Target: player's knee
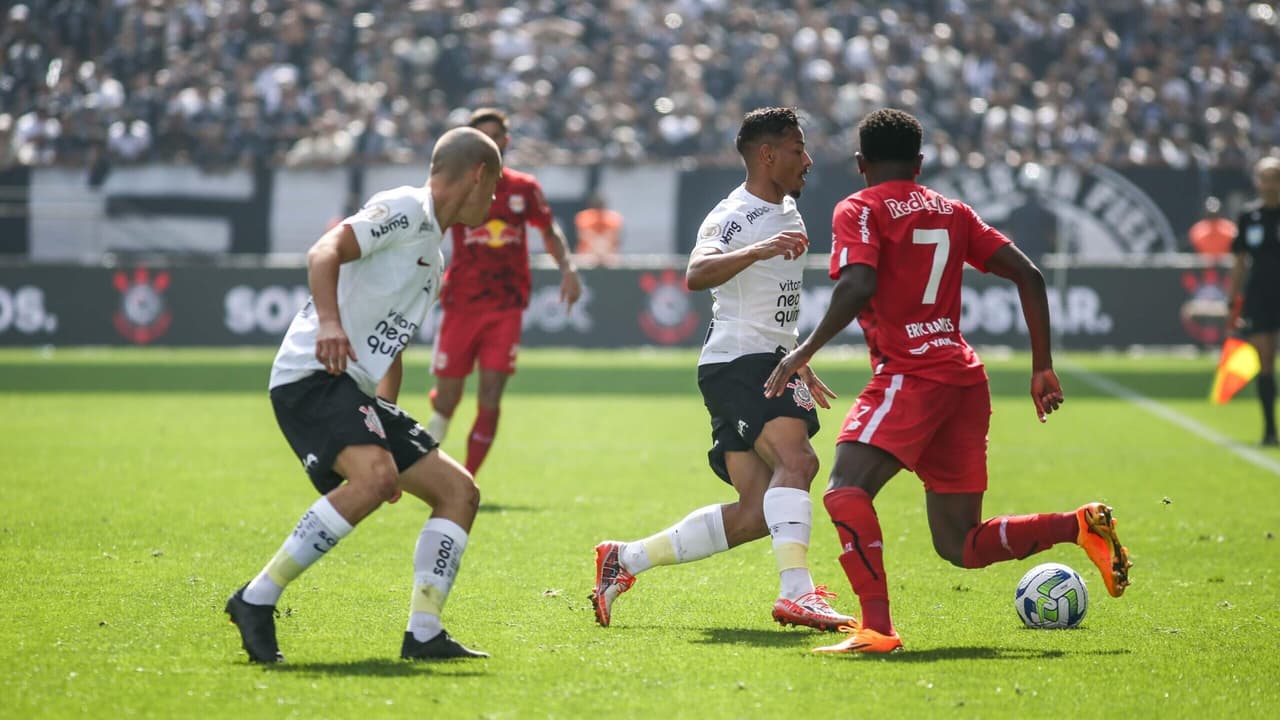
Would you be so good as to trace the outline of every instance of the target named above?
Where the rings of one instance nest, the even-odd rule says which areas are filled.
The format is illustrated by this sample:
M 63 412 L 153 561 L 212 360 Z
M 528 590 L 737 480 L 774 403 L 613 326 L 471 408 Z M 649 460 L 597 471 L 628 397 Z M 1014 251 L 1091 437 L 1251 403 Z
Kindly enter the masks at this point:
M 389 458 L 381 458 L 371 463 L 361 477 L 355 479 L 372 499 L 379 503 L 388 502 L 394 498 L 398 489 L 398 472 L 393 461 Z
M 478 510 L 480 499 L 480 490 L 472 475 L 465 471 L 455 474 L 451 474 L 443 486 L 441 496 L 441 502 L 454 509 L 473 514 Z
M 478 510 L 480 502 L 480 489 L 470 474 L 467 474 L 462 482 L 458 483 L 458 498 L 460 503 L 474 514 Z
M 779 457 L 779 463 L 775 470 L 775 480 L 781 480 L 783 485 L 789 487 L 808 488 L 819 471 L 819 460 L 815 452 L 810 448 L 803 450 L 793 451 Z
M 817 476 L 820 466 L 819 458 L 812 448 L 806 448 L 797 460 L 797 473 L 809 483 Z

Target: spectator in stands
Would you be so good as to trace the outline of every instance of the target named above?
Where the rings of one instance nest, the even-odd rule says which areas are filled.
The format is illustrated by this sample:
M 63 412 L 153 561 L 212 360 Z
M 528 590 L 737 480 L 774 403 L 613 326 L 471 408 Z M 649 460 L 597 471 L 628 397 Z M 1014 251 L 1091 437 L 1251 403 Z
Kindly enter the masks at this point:
M 848 157 L 852 120 L 890 101 L 929 120 L 941 139 L 925 156 L 930 164 L 1072 160 L 1124 165 L 1248 166 L 1280 143 L 1280 25 L 1270 4 L 1103 0 L 999 2 L 905 0 L 889 5 L 862 0 L 642 3 L 591 3 L 574 0 L 427 3 L 277 0 L 164 3 L 31 0 L 11 5 L 0 20 L 0 110 L 14 118 L 9 151 L 25 164 L 80 163 L 50 128 L 72 125 L 81 106 L 96 106 L 103 138 L 124 109 L 151 128 L 152 146 L 139 160 L 188 160 L 208 120 L 224 123 L 229 157 L 255 156 L 281 164 L 296 142 L 316 134 L 315 119 L 331 111 L 359 148 L 350 153 L 323 153 L 318 162 L 379 161 L 424 162 L 435 137 L 479 105 L 509 105 L 519 143 L 517 164 L 623 162 L 688 157 L 702 163 L 731 165 L 723 119 L 763 104 L 798 104 L 810 109 L 806 131 L 817 156 Z M 260 134 L 235 131 L 245 101 L 260 104 Z M 264 156 L 258 141 L 268 131 L 274 147 Z
M 574 221 L 577 239 L 576 251 L 578 263 L 588 266 L 600 264 L 609 265 L 616 264 L 620 249 L 623 220 L 622 214 L 607 207 L 604 197 L 598 192 L 594 192 L 589 198 L 585 209 L 575 214 Z
M 1214 258 L 1222 257 L 1230 253 L 1232 242 L 1236 235 L 1237 228 L 1235 223 L 1221 215 L 1221 202 L 1216 196 L 1209 196 L 1204 202 L 1204 216 L 1189 229 L 1189 240 L 1194 251 L 1202 255 Z

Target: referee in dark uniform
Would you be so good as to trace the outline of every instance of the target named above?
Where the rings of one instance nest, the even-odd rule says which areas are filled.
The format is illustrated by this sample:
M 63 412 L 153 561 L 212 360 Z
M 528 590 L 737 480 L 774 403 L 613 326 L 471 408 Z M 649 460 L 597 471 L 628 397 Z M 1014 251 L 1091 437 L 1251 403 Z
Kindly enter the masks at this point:
M 1260 200 L 1247 208 L 1237 221 L 1238 231 L 1231 248 L 1235 258 L 1229 286 L 1233 303 L 1232 327 L 1239 327 L 1258 352 L 1261 360 L 1261 371 L 1257 379 L 1258 396 L 1262 405 L 1264 420 L 1263 446 L 1278 446 L 1274 407 L 1276 395 L 1275 366 L 1277 335 L 1280 331 L 1280 157 L 1267 157 L 1258 162 L 1254 170 L 1254 182 Z

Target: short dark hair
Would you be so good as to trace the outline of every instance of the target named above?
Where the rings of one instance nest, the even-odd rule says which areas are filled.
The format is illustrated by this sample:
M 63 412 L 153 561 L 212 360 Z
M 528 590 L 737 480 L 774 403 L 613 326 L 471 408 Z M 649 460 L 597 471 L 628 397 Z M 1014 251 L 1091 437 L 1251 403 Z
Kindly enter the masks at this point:
M 501 151 L 493 140 L 477 129 L 468 127 L 458 127 L 445 132 L 437 141 L 432 151 L 430 171 L 431 175 L 443 174 L 449 181 L 458 178 L 465 172 L 482 163 L 486 166 L 486 172 L 496 174 L 502 171 Z
M 745 114 L 735 144 L 737 151 L 745 156 L 747 147 L 755 144 L 766 138 L 780 137 L 789 129 L 799 129 L 800 122 L 794 108 L 776 107 L 767 107 L 753 110 Z
M 872 112 L 862 119 L 858 127 L 860 151 L 866 162 L 895 162 L 914 163 L 920 154 L 923 136 L 923 128 L 920 122 L 912 115 L 901 110 L 889 108 L 884 108 Z
M 505 134 L 508 129 L 508 121 L 506 113 L 497 108 L 485 107 L 475 109 L 470 115 L 467 124 L 469 127 L 476 128 L 481 124 L 490 123 L 496 123 L 500 125 Z

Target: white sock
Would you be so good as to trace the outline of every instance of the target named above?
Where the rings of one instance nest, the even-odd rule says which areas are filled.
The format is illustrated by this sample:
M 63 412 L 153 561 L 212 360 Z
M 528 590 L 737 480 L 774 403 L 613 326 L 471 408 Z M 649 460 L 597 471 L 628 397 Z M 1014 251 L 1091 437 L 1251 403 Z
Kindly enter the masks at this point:
M 275 605 L 286 586 L 335 546 L 339 540 L 349 534 L 353 528 L 333 507 L 326 497 L 321 497 L 308 510 L 268 564 L 249 584 L 244 591 L 244 598 L 247 603 L 261 605 Z
M 426 521 L 416 544 L 414 556 L 414 584 L 410 615 L 407 628 L 420 643 L 429 640 L 442 630 L 440 616 L 459 569 L 460 561 L 468 541 L 468 533 L 454 522 L 443 518 L 432 517 Z
M 702 559 L 716 553 L 728 550 L 728 543 L 724 526 L 722 507 L 718 505 L 710 505 L 694 511 L 673 526 L 646 539 L 625 544 L 620 553 L 620 562 L 627 571 L 635 574 L 656 566 L 686 563 Z
M 443 443 L 446 434 L 450 423 L 450 418 L 434 411 L 425 428 L 428 434 L 438 443 Z
M 808 492 L 795 488 L 775 487 L 766 491 L 763 501 L 763 511 L 772 539 L 772 544 L 780 575 L 780 597 L 794 599 L 815 589 L 807 563 L 807 551 L 810 543 L 812 503 Z

